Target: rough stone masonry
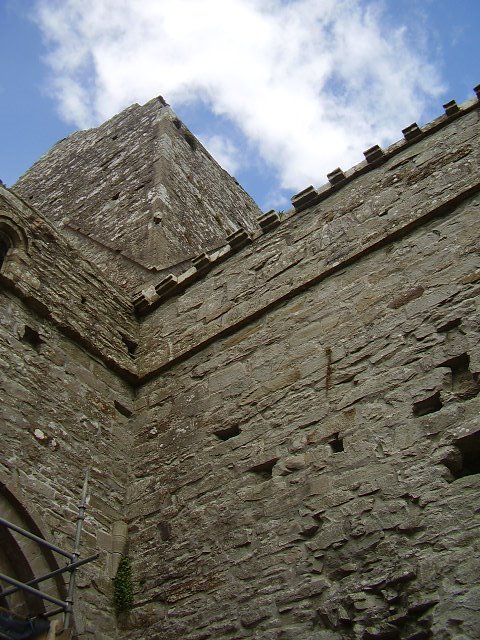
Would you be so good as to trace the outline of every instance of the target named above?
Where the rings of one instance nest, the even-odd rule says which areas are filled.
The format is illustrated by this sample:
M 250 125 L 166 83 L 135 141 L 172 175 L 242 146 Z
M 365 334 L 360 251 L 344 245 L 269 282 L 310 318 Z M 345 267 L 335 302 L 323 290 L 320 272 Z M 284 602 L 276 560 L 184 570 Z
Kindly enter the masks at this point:
M 219 167 L 162 99 L 132 106 L 97 129 L 77 133 L 56 145 L 9 190 L 0 187 L 0 312 L 1 389 L 0 510 L 7 518 L 63 546 L 71 546 L 77 502 L 86 467 L 91 468 L 91 496 L 81 554 L 100 553 L 99 560 L 79 570 L 73 637 L 85 640 L 369 640 L 474 640 L 480 627 L 480 508 L 479 337 L 480 87 L 475 98 L 463 105 L 445 104 L 445 114 L 423 128 L 412 123 L 388 150 L 373 146 L 356 168 L 332 171 L 324 188 L 309 187 L 292 198 L 293 209 L 282 216 L 273 211 L 263 215 L 239 185 Z M 14 537 L 1 534 L 0 571 L 25 580 L 58 566 L 59 559 Z M 113 602 L 114 578 L 122 556 L 132 561 L 133 610 L 115 614 Z M 20 596 L 3 603 L 24 615 L 43 611 L 41 602 Z M 60 579 L 46 588 L 61 597 L 66 585 Z

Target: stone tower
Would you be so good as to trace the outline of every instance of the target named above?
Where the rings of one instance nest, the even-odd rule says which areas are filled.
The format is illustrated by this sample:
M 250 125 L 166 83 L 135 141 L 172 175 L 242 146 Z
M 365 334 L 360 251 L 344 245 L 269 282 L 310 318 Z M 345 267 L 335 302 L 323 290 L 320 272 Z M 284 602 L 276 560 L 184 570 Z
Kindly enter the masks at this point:
M 475 98 L 461 106 L 448 102 L 444 114 L 427 126 L 408 125 L 401 140 L 386 149 L 371 147 L 356 168 L 332 171 L 325 187 L 308 187 L 292 199 L 293 209 L 281 218 L 275 211 L 260 215 L 251 199 L 215 162 L 161 99 L 134 106 L 95 130 L 77 133 L 54 147 L 10 190 L 0 188 L 0 313 L 1 395 L 0 506 L 12 521 L 68 548 L 73 532 L 73 516 L 85 469 L 91 468 L 91 497 L 81 553 L 101 555 L 79 573 L 73 637 L 89 640 L 378 640 L 475 639 L 480 621 L 477 556 L 480 537 L 479 292 L 478 225 L 480 206 L 480 87 Z M 13 537 L 2 537 L 0 570 L 26 580 L 60 561 L 51 554 L 36 556 Z M 128 556 L 132 566 L 133 609 L 115 614 L 112 597 L 119 560 Z M 42 606 L 20 597 L 6 604 L 25 614 Z M 61 597 L 65 586 L 60 579 L 48 587 Z
M 261 211 L 235 180 L 222 169 L 179 119 L 160 96 L 141 106 L 135 104 L 96 129 L 78 132 L 61 141 L 39 160 L 15 185 L 15 191 L 38 210 L 48 212 L 48 216 L 89 260 L 100 266 L 116 282 L 130 290 L 135 284 L 142 285 L 159 272 L 183 270 L 186 263 L 199 254 L 225 244 L 225 238 L 241 227 L 251 232 L 258 228 L 256 220 Z

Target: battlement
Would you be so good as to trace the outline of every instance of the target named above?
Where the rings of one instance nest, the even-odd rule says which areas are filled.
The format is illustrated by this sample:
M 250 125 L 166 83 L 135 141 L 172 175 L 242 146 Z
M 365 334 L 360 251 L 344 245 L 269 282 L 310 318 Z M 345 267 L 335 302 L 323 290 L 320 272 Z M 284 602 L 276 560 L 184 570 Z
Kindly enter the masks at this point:
M 133 307 L 126 297 L 105 281 L 99 288 L 100 298 L 92 298 L 90 284 L 84 284 L 85 299 L 94 300 L 94 314 L 98 313 L 104 304 L 122 298 L 123 311 L 117 318 L 111 310 L 102 312 L 94 326 L 104 325 L 110 336 L 103 341 L 87 337 L 91 320 L 86 321 L 82 330 L 61 320 L 60 324 L 72 336 L 78 331 L 78 340 L 128 379 L 137 383 L 159 373 L 191 352 L 232 331 L 368 254 L 408 233 L 414 228 L 445 213 L 451 207 L 476 193 L 478 186 L 471 168 L 479 156 L 474 144 L 478 126 L 475 114 L 479 105 L 478 97 L 458 106 L 452 101 L 445 106 L 446 113 L 421 129 L 415 125 L 405 128 L 403 139 L 391 145 L 388 149 L 365 152 L 366 160 L 345 172 L 338 170 L 329 174 L 329 183 L 318 189 L 309 187 L 292 198 L 294 209 L 281 215 L 272 210 L 256 218 L 256 230 L 251 231 L 241 228 L 227 236 L 223 245 L 213 251 L 203 252 L 185 264 L 186 269 L 143 286 L 133 297 Z M 112 119 L 105 131 L 110 135 L 144 108 L 135 106 Z M 46 315 L 56 317 L 56 298 L 41 302 L 36 293 L 31 291 L 25 298 L 36 298 L 35 307 L 44 306 Z M 83 297 L 81 285 L 66 283 L 64 300 L 73 302 L 77 296 Z M 168 331 L 168 348 L 156 327 L 159 312 L 169 327 L 175 327 L 175 332 Z M 4 190 L 4 194 L 18 210 L 27 211 L 26 205 Z M 46 273 L 43 254 L 38 254 L 41 262 L 34 267 L 40 272 Z M 131 318 L 133 308 L 141 322 L 140 329 Z M 87 144 L 96 145 L 97 133 L 87 137 Z M 433 163 L 429 158 L 432 143 L 437 151 Z M 24 223 L 27 229 L 33 216 L 33 212 L 28 214 Z M 83 252 L 79 247 L 74 260 L 78 263 Z M 134 358 L 127 344 L 136 345 Z M 122 319 L 130 316 L 129 322 L 121 329 Z M 60 239 L 59 232 L 52 227 L 50 233 Z M 201 305 L 190 303 L 190 299 L 202 299 Z M 184 311 L 194 304 L 195 314 Z M 51 274 L 51 281 L 58 281 L 60 276 Z M 107 323 L 115 318 L 113 330 Z M 439 170 L 446 177 L 439 181 Z M 76 293 L 67 293 L 69 285 Z M 163 311 L 154 313 L 161 304 Z M 69 144 L 75 143 L 76 133 Z M 91 275 L 84 281 L 91 283 Z M 425 202 L 426 191 L 430 198 Z
M 383 150 L 377 144 L 364 152 L 365 160 L 345 172 L 339 167 L 327 175 L 328 183 L 317 189 L 311 185 L 292 197 L 293 210 L 280 215 L 274 209 L 257 218 L 259 229 L 253 233 L 239 231 L 226 239 L 226 244 L 209 255 L 205 252 L 192 259 L 191 264 L 184 272 L 174 275 L 170 274 L 156 284 L 151 284 L 140 289 L 134 296 L 134 304 L 138 314 L 142 315 L 154 309 L 158 304 L 172 296 L 180 293 L 189 285 L 205 275 L 217 264 L 224 261 L 244 246 L 276 228 L 280 223 L 289 220 L 292 216 L 323 202 L 352 181 L 377 168 L 402 152 L 446 127 L 452 122 L 478 108 L 480 99 L 480 85 L 474 88 L 476 97 L 458 106 L 454 99 L 444 105 L 445 113 L 421 128 L 415 122 L 402 130 L 403 138 Z M 234 239 L 239 234 L 246 240 L 240 247 Z M 229 243 L 232 238 L 234 244 Z
M 238 232 L 221 248 L 209 254 L 202 254 L 192 261 L 191 266 L 179 275 L 170 275 L 138 292 L 133 299 L 136 310 L 141 318 L 177 296 L 182 309 L 189 297 L 203 299 L 210 312 L 204 317 L 212 317 L 217 309 L 221 318 L 207 339 L 207 344 L 217 330 L 223 335 L 230 322 L 223 316 L 228 308 L 234 320 L 232 327 L 236 326 L 240 318 L 248 319 L 295 294 L 376 249 L 395 240 L 415 227 L 443 214 L 456 203 L 477 193 L 478 183 L 472 166 L 480 160 L 473 141 L 478 134 L 478 123 L 475 115 L 480 101 L 476 98 L 452 110 L 450 102 L 449 111 L 421 129 L 414 124 L 404 130 L 404 138 L 383 151 L 377 149 L 375 161 L 371 157 L 343 174 L 344 178 L 339 182 L 330 174 L 330 183 L 317 190 L 310 187 L 293 197 L 294 209 L 281 217 L 273 210 L 258 218 L 260 230 L 252 234 Z M 191 316 L 174 312 L 169 324 L 191 336 L 190 349 L 203 332 L 202 324 L 197 325 Z M 227 302 L 223 293 L 215 305 L 208 280 L 215 277 L 215 267 L 227 284 L 236 279 L 235 285 L 228 285 L 236 294 Z M 165 344 L 158 348 L 151 344 L 150 353 L 166 354 Z M 275 253 L 259 267 L 255 263 L 262 263 L 262 255 L 270 250 Z M 434 162 L 429 160 L 431 144 L 438 150 Z M 306 261 L 312 261 L 312 269 L 305 268 Z M 195 291 L 190 294 L 187 289 L 195 284 Z M 203 286 L 204 296 L 196 291 Z M 213 290 L 222 290 L 216 282 Z M 168 306 L 168 315 L 176 303 Z M 439 171 L 446 177 L 439 181 Z M 241 255 L 231 262 L 241 248 Z M 297 274 L 292 281 L 292 267 Z M 248 302 L 250 298 L 254 301 L 250 309 Z M 425 202 L 426 191 L 430 198 Z

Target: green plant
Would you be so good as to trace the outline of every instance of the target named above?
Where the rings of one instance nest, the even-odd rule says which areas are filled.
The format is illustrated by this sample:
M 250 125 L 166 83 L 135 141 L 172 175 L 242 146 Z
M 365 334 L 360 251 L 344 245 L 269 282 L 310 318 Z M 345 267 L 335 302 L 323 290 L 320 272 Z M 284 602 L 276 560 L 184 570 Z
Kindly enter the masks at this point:
M 133 593 L 132 570 L 130 559 L 127 557 L 122 557 L 119 564 L 113 583 L 114 583 L 113 597 L 115 609 L 117 616 L 123 613 L 127 614 L 131 611 L 133 604 Z

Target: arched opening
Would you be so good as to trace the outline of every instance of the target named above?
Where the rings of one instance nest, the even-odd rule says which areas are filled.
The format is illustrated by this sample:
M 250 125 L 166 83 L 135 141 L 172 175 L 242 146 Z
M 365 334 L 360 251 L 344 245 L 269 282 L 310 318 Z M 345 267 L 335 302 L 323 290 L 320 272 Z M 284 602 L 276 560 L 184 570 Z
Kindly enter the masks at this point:
M 3 268 L 7 256 L 8 254 L 9 259 L 15 255 L 20 255 L 28 253 L 28 239 L 26 234 L 22 227 L 9 216 L 3 215 L 0 212 L 0 270 Z
M 40 576 L 59 569 L 59 565 L 53 553 L 48 549 L 4 526 L 0 526 L 0 573 L 25 584 L 30 583 Z M 23 619 L 29 619 L 43 615 L 49 615 L 50 604 L 42 599 L 23 590 L 12 589 L 11 584 L 0 582 L 0 610 L 8 611 Z M 43 539 L 50 536 L 45 536 L 38 522 L 38 517 L 33 517 L 18 498 L 0 481 L 0 513 L 3 518 L 13 524 Z M 41 583 L 37 588 L 57 599 L 64 600 L 66 595 L 66 588 L 61 575 Z

